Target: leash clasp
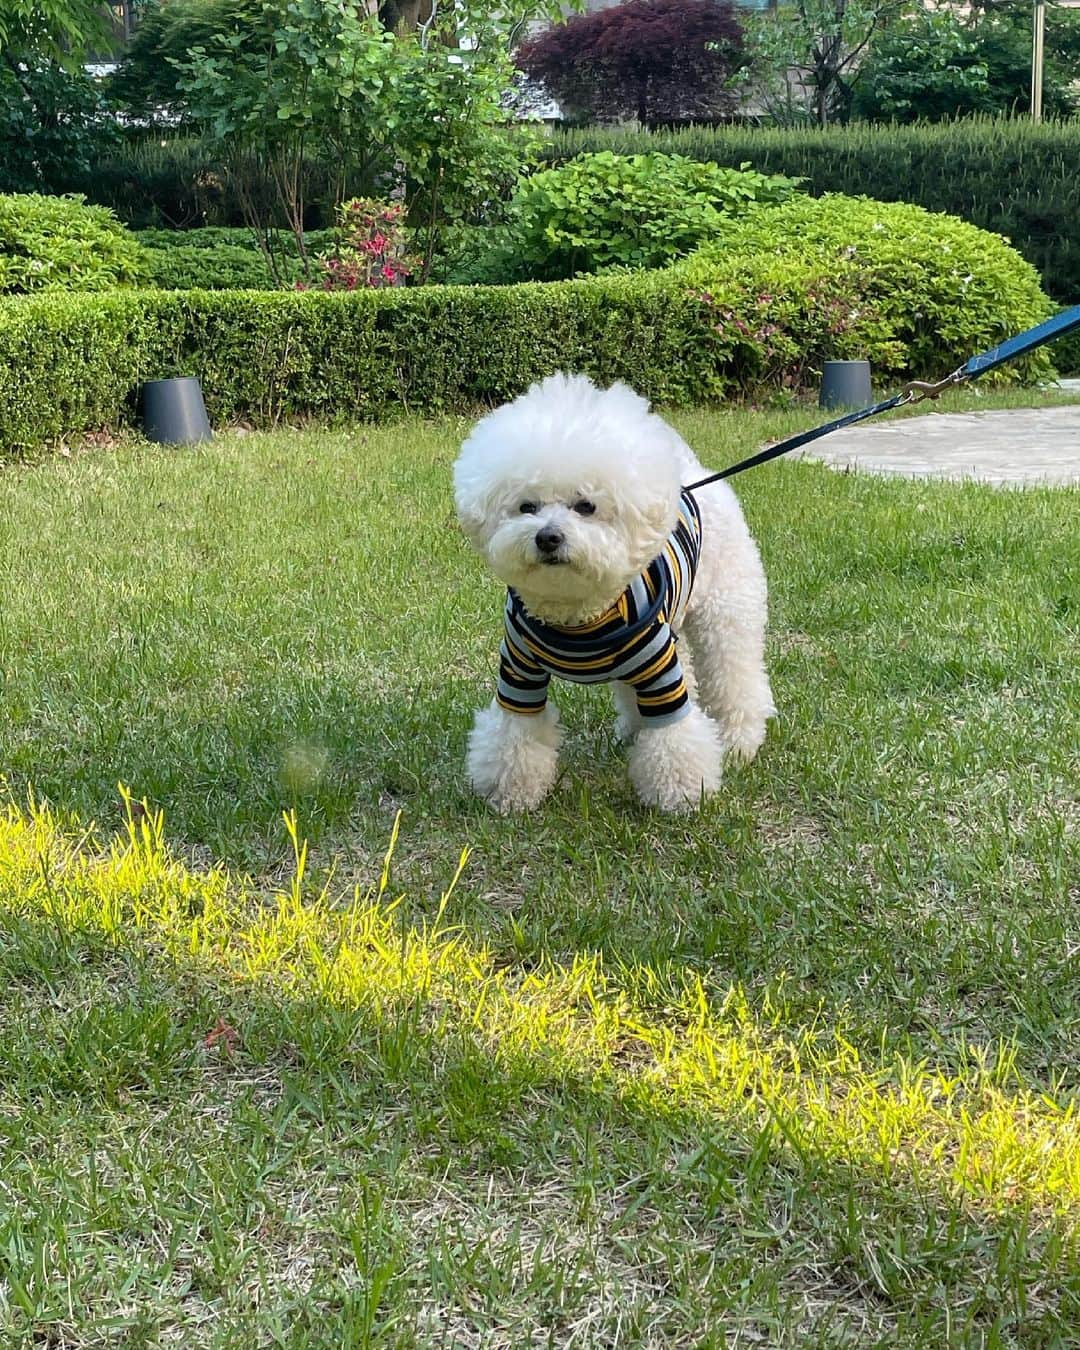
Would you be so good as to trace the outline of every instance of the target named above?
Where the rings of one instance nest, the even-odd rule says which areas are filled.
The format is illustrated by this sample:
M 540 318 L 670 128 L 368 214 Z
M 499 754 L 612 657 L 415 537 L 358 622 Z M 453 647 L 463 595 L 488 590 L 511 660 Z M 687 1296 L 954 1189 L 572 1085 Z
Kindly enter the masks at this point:
M 929 399 L 935 399 L 949 387 L 959 382 L 963 376 L 965 367 L 961 367 L 937 382 L 919 381 L 911 381 L 904 385 L 902 391 L 905 396 L 905 402 L 917 402 Z

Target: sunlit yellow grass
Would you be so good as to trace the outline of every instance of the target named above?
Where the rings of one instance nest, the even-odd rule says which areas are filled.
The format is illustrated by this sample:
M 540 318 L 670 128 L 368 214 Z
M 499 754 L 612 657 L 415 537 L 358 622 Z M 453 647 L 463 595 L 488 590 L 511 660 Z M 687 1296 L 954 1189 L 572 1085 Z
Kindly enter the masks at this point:
M 435 1038 L 445 1028 L 468 1026 L 496 1060 L 510 1068 L 524 1059 L 555 1079 L 584 1081 L 651 1110 L 679 1112 L 775 1133 L 775 1139 L 804 1160 L 846 1160 L 941 1187 L 986 1207 L 1016 1206 L 1073 1215 L 1080 1211 L 1080 1125 L 1075 1111 L 1017 1083 L 1007 1053 L 951 1076 L 899 1059 L 869 1064 L 836 1030 L 781 1031 L 765 1009 L 755 1013 L 738 990 L 713 1007 L 698 983 L 687 980 L 680 997 L 658 1008 L 638 1006 L 593 956 L 529 971 L 498 967 L 490 951 L 453 925 L 453 885 L 447 890 L 434 920 L 422 928 L 405 928 L 390 892 L 390 851 L 379 883 L 343 902 L 312 892 L 305 879 L 306 849 L 293 832 L 297 868 L 289 890 L 264 896 L 219 869 L 195 873 L 169 855 L 160 816 L 143 816 L 105 848 L 44 809 L 9 806 L 0 820 L 0 904 L 8 912 L 106 936 L 120 949 L 140 944 L 253 987 L 272 982 L 281 993 L 363 1009 L 377 1020 L 407 1005 L 419 1013 L 419 1034 Z M 635 985 L 649 988 L 645 972 Z

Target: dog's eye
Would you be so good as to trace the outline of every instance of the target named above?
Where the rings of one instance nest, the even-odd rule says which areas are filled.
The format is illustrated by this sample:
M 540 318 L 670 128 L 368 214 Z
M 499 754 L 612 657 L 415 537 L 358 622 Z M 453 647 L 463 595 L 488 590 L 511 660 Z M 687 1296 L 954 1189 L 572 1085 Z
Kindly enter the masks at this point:
M 531 501 L 525 501 L 520 503 L 519 510 L 520 514 L 535 514 L 538 509 L 538 503 Z
M 590 516 L 594 514 L 596 509 L 594 504 L 590 501 L 582 499 L 574 504 L 573 509 L 578 514 L 584 516 Z

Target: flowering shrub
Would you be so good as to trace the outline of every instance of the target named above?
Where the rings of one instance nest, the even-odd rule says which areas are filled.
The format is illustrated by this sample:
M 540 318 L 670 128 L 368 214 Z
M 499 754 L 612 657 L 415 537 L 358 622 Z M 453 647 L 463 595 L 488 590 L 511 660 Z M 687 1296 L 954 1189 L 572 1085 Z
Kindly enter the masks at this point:
M 413 272 L 418 262 L 407 253 L 407 240 L 403 225 L 404 207 L 365 199 L 353 199 L 338 207 L 337 241 L 332 251 L 319 259 L 323 269 L 322 290 L 351 290 L 400 285 Z

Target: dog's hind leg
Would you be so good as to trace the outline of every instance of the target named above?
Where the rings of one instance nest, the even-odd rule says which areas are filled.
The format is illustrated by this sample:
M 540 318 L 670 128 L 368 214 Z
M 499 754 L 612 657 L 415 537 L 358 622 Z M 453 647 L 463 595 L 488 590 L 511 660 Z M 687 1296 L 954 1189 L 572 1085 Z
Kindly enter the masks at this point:
M 765 578 L 755 551 L 741 560 L 742 566 L 731 587 L 713 580 L 713 589 L 701 588 L 684 622 L 683 631 L 693 655 L 699 705 L 718 723 L 726 752 L 738 760 L 752 761 L 765 738 L 767 721 L 776 712 L 764 659 L 767 608 Z
M 687 617 L 685 628 L 695 659 L 699 703 L 719 726 L 726 752 L 739 760 L 752 761 L 765 738 L 767 721 L 776 711 L 764 660 L 765 629 L 763 607 L 740 605 L 741 596 L 713 597 Z

